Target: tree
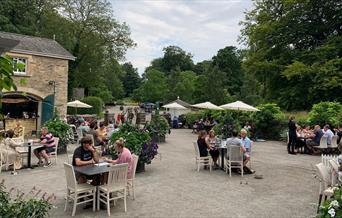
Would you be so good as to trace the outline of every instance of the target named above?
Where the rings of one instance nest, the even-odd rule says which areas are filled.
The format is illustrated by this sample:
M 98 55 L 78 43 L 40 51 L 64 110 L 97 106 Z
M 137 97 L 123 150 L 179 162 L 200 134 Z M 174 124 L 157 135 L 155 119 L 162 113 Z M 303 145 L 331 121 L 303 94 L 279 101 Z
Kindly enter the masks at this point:
M 174 77 L 176 85 L 173 88 L 168 98 L 170 100 L 175 99 L 179 96 L 183 101 L 194 103 L 193 92 L 194 94 L 195 88 L 195 82 L 197 78 L 196 74 L 192 71 L 185 71 L 181 72 L 177 72 Z
M 241 92 L 241 87 L 243 83 L 243 75 L 244 77 L 241 67 L 241 58 L 239 57 L 237 48 L 233 46 L 228 46 L 218 51 L 217 55 L 212 58 L 212 66 L 217 68 L 225 74 L 224 81 L 225 86 L 228 92 L 232 95 L 236 95 L 240 96 Z
M 341 95 L 337 94 L 341 87 L 341 79 L 342 74 L 340 62 L 342 51 L 341 44 L 342 38 L 342 20 L 340 19 L 342 15 L 342 6 L 339 1 L 299 0 L 288 1 L 284 0 L 263 0 L 259 1 L 255 1 L 255 8 L 246 13 L 245 21 L 242 22 L 243 28 L 241 41 L 247 44 L 249 48 L 245 60 L 243 64 L 247 74 L 256 79 L 258 89 L 256 94 L 260 94 L 264 98 L 269 101 L 277 101 L 281 107 L 288 109 L 308 109 L 314 103 L 326 100 L 341 100 Z
M 140 101 L 147 102 L 151 102 L 164 101 L 169 91 L 169 90 L 167 82 L 165 75 L 161 72 L 156 70 L 151 70 L 146 72 L 146 79 L 143 81 L 141 86 L 137 89 L 134 92 L 133 98 Z
M 138 71 L 136 67 L 135 69 L 131 63 L 124 63 L 122 66 L 123 72 L 124 70 L 124 75 L 122 80 L 125 93 L 125 97 L 129 97 L 132 95 L 133 91 L 139 87 L 141 83 L 141 79 L 138 73 Z

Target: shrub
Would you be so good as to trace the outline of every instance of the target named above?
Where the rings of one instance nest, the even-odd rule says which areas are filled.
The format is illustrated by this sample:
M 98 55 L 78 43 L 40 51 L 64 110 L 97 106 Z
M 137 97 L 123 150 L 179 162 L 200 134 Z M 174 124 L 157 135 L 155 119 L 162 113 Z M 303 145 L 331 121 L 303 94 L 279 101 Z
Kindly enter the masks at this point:
M 308 120 L 312 126 L 317 124 L 323 126 L 326 124 L 328 124 L 332 127 L 339 125 L 342 121 L 341 119 L 342 117 L 342 106 L 340 103 L 336 102 L 320 102 L 320 103 L 313 105 L 312 109 L 309 114 Z
M 270 104 L 263 104 L 258 106 L 259 112 L 257 112 L 252 115 L 252 119 L 254 123 L 255 127 L 255 136 L 258 137 L 263 137 L 269 139 L 279 139 L 282 128 L 284 128 L 286 124 L 285 120 L 283 119 L 285 118 L 283 113 L 277 105 L 269 103 Z
M 54 137 L 58 137 L 59 139 L 59 151 L 66 151 L 66 148 L 69 141 L 68 134 L 70 127 L 68 124 L 62 121 L 57 117 L 51 119 L 44 124 L 45 127 L 47 127 L 49 131 Z
M 186 126 L 187 124 L 189 128 L 192 128 L 193 123 L 197 120 L 202 119 L 204 116 L 203 112 L 199 111 L 195 112 L 191 112 L 187 113 L 185 118 L 186 122 Z
M 168 132 L 169 134 L 170 127 L 165 117 L 158 115 L 160 114 L 155 114 L 154 116 L 153 114 L 151 121 L 146 127 L 149 132 L 150 132 L 150 135 L 152 138 L 155 133 L 157 136 L 161 136 L 164 137 Z
M 92 108 L 77 108 L 77 114 L 95 114 L 99 116 L 102 114 L 104 104 L 101 98 L 93 96 L 89 96 L 82 99 L 81 102 L 83 102 L 92 106 Z M 69 107 L 68 110 L 68 114 L 74 114 L 76 113 L 76 109 L 74 108 Z
M 37 190 L 34 186 L 29 193 L 24 193 L 20 191 L 13 188 L 8 191 L 4 185 L 4 179 L 0 183 L 0 217 L 9 217 L 24 218 L 28 217 L 33 218 L 41 218 L 48 217 L 48 213 L 52 206 L 51 202 L 57 198 L 53 194 L 48 196 L 46 192 L 44 194 L 41 190 Z

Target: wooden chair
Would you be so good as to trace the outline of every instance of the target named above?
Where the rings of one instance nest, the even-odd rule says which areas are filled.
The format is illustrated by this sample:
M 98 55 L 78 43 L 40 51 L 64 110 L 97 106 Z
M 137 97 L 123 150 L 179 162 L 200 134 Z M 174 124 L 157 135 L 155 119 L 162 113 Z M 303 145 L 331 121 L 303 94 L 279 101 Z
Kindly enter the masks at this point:
M 317 175 L 319 179 L 320 184 L 319 191 L 319 198 L 317 212 L 318 214 L 320 206 L 322 202 L 322 198 L 326 199 L 327 198 L 333 196 L 334 192 L 334 191 L 336 187 L 331 187 L 331 183 L 329 171 L 328 167 L 323 164 L 324 163 L 318 163 L 320 164 L 316 164 L 316 169 Z
M 107 207 L 107 211 L 109 217 L 110 215 L 110 202 L 113 201 L 115 205 L 115 200 L 123 198 L 124 202 L 124 210 L 126 213 L 127 209 L 126 203 L 127 191 L 127 179 L 128 165 L 129 164 L 125 163 L 123 164 L 118 164 L 111 166 L 111 168 L 108 174 L 108 177 L 107 184 L 99 186 L 98 188 L 97 199 L 97 210 L 101 209 L 100 208 L 100 202 L 104 203 Z
M 135 176 L 138 160 L 139 162 L 139 156 L 138 156 L 134 154 L 132 155 L 133 159 L 133 163 L 132 176 L 130 179 L 127 179 L 128 193 L 129 194 L 130 190 L 132 191 L 133 201 L 135 198 L 135 184 L 134 179 L 135 181 Z
M 209 155 L 205 157 L 201 157 L 200 154 L 197 142 L 193 142 L 193 144 L 195 151 L 195 160 L 198 173 L 200 169 L 200 165 L 206 166 L 210 166 L 209 167 L 211 173 L 212 167 L 212 160 L 210 156 Z
M 230 178 L 232 174 L 231 172 L 233 167 L 234 168 L 240 169 L 242 178 L 243 176 L 244 171 L 243 168 L 243 152 L 241 151 L 241 147 L 236 145 L 227 145 L 227 148 L 229 157 L 226 157 L 226 173 L 227 173 L 229 169 Z
M 93 211 L 95 211 L 96 195 L 96 187 L 92 185 L 86 183 L 80 184 L 77 183 L 73 166 L 67 163 L 64 163 L 65 175 L 67 183 L 67 193 L 65 201 L 65 206 L 64 211 L 66 211 L 69 200 L 73 200 L 73 207 L 72 216 L 74 216 L 76 211 L 76 206 L 82 204 L 89 202 L 93 202 Z M 90 199 L 86 199 L 89 198 L 90 196 Z
M 58 151 L 59 139 L 58 137 L 54 137 L 55 148 L 55 152 L 54 150 L 53 152 L 49 153 L 50 159 L 51 157 L 53 158 L 54 156 L 55 162 L 57 165 L 58 155 Z

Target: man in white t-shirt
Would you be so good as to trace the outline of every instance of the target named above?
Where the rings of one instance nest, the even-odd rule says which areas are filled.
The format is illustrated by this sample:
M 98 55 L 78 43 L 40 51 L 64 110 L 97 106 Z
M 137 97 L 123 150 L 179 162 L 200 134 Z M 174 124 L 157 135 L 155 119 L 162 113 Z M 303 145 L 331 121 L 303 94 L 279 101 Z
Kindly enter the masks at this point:
M 328 137 L 327 138 L 327 144 L 330 145 L 331 145 L 332 141 L 332 136 L 333 138 L 334 134 L 330 129 L 330 126 L 329 125 L 325 125 L 323 129 L 324 136 Z

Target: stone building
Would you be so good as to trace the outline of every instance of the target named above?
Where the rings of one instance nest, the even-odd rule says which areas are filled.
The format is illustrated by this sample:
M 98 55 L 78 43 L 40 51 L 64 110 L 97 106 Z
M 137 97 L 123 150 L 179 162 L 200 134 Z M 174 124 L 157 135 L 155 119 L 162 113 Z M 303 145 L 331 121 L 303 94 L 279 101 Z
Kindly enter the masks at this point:
M 67 109 L 68 71 L 68 62 L 76 59 L 59 44 L 55 41 L 51 39 L 36 37 L 5 32 L 0 32 L 0 40 L 15 40 L 19 42 L 17 45 L 7 51 L 6 54 L 12 57 L 14 62 L 20 62 L 25 64 L 25 67 L 21 69 L 14 68 L 14 80 L 17 87 L 17 90 L 3 92 L 2 107 L 2 112 L 5 116 L 4 124 L 6 129 L 10 129 L 19 118 L 26 128 L 26 133 L 40 128 L 41 125 L 52 117 L 54 109 L 61 115 L 65 117 Z

